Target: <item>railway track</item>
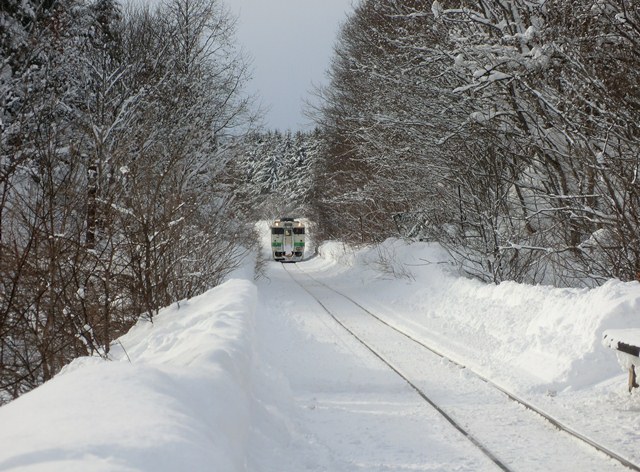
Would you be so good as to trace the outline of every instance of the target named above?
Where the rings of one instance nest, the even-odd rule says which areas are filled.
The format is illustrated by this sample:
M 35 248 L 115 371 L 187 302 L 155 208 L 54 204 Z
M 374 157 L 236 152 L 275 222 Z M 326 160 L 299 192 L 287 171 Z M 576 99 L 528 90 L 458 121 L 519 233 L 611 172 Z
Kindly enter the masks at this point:
M 454 428 L 478 448 L 502 471 L 534 470 L 536 451 L 552 456 L 557 453 L 557 470 L 629 470 L 640 471 L 640 467 L 624 457 L 584 435 L 527 401 L 410 334 L 367 308 L 346 294 L 317 279 L 297 265 L 290 269 L 283 265 L 284 270 L 291 276 L 291 269 L 304 275 L 306 282 L 292 276 L 293 280 L 318 303 L 333 320 L 404 381 Z M 478 395 L 478 408 L 487 408 L 487 415 L 481 415 L 479 422 L 475 412 L 466 411 L 450 399 L 460 395 L 461 390 L 463 395 Z M 402 360 L 403 356 L 424 360 L 426 368 L 419 372 Z M 439 383 L 443 375 L 455 376 L 459 378 Z M 514 438 L 508 445 L 502 444 L 505 438 Z M 412 349 L 396 349 L 403 343 Z M 453 386 L 449 391 L 441 385 L 448 383 Z M 396 346 L 390 349 L 383 347 L 389 345 Z M 434 377 L 435 381 L 428 381 L 428 377 Z M 542 435 L 551 438 L 542 440 Z

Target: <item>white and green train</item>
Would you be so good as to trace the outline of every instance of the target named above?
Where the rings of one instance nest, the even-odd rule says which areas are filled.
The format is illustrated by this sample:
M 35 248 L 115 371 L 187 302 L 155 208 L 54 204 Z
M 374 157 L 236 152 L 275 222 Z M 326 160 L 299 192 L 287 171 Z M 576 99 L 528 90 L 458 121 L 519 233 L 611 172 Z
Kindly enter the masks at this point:
M 284 262 L 297 262 L 303 259 L 305 247 L 305 225 L 299 221 L 292 218 L 281 218 L 274 221 L 271 226 L 271 239 L 272 253 L 274 260 Z

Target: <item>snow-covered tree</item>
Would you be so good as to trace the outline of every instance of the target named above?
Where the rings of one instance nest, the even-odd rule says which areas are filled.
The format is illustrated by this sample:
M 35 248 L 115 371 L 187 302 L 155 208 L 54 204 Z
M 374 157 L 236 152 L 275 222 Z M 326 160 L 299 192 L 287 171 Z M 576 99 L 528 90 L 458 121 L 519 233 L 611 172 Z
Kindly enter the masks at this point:
M 317 174 L 317 164 L 323 151 L 324 141 L 319 132 L 303 133 L 280 132 L 276 130 L 263 133 L 252 133 L 242 140 L 235 152 L 240 155 L 235 166 L 236 195 L 247 219 L 270 219 L 289 215 L 312 218 L 316 209 L 313 193 L 316 180 L 322 177 Z
M 161 306 L 197 294 L 216 284 L 239 261 L 246 238 L 236 237 L 247 225 L 233 217 L 232 193 L 221 178 L 228 159 L 226 137 L 253 122 L 249 100 L 242 93 L 247 67 L 241 55 L 234 51 L 233 20 L 218 0 L 174 0 L 154 10 L 140 9 L 125 11 L 114 0 L 63 0 L 32 5 L 28 2 L 2 4 L 0 86 L 2 94 L 0 177 L 0 379 L 1 400 L 16 396 L 55 374 L 70 358 L 87 352 L 108 356 L 110 342 L 143 315 L 151 319 Z
M 627 1 L 580 2 L 478 1 L 393 1 L 362 1 L 342 30 L 330 72 L 331 84 L 320 93 L 324 101 L 316 117 L 328 133 L 331 147 L 323 166 L 332 182 L 321 195 L 326 225 L 337 227 L 329 233 L 355 241 L 376 241 L 398 230 L 407 235 L 434 238 L 445 244 L 471 274 L 493 281 L 508 279 L 575 284 L 612 276 L 635 279 L 637 270 L 635 159 L 638 90 L 633 79 L 636 68 L 637 6 Z

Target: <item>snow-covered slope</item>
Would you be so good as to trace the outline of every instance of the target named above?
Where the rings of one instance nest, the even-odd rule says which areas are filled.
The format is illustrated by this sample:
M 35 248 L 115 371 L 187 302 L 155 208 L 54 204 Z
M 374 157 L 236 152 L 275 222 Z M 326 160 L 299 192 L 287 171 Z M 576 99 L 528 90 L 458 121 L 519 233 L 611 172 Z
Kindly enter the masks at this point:
M 236 278 L 200 296 L 162 310 L 153 323 L 140 322 L 112 348 L 112 362 L 94 358 L 79 358 L 51 381 L 0 409 L 0 470 L 36 471 L 166 471 L 243 470 L 250 424 L 250 380 L 252 320 L 256 302 L 256 289 L 254 283 Z
M 0 409 L 0 470 L 18 471 L 219 471 L 270 470 L 268 462 L 273 453 L 302 467 L 307 463 L 324 464 L 331 462 L 302 458 L 320 450 L 305 443 L 305 435 L 297 435 L 290 417 L 298 411 L 287 384 L 296 384 L 295 371 L 283 372 L 264 362 L 282 355 L 263 356 L 264 350 L 280 345 L 296 345 L 289 355 L 295 356 L 309 344 L 305 339 L 292 340 L 294 323 L 286 320 L 296 306 L 280 298 L 274 304 L 269 270 L 280 270 L 271 262 L 257 288 L 249 275 L 231 280 L 201 296 L 164 309 L 152 324 L 142 321 L 113 346 L 110 362 L 97 358 L 81 358 L 72 363 L 52 381 Z M 487 285 L 457 276 L 445 253 L 433 245 L 389 240 L 381 248 L 352 250 L 335 243 L 322 245 L 319 257 L 309 257 L 300 267 L 430 341 L 469 366 L 526 395 L 539 396 L 550 410 L 570 410 L 569 419 L 593 417 L 606 430 L 616 429 L 622 441 L 632 444 L 638 439 L 632 413 L 638 409 L 638 394 L 627 395 L 625 375 L 612 352 L 601 345 L 602 330 L 639 326 L 640 284 L 612 281 L 594 290 L 574 290 L 514 284 Z M 277 329 L 269 322 L 276 309 L 281 323 Z M 313 388 L 313 373 L 305 372 L 305 381 Z M 325 335 L 338 330 L 327 321 Z M 287 286 L 274 291 L 286 298 Z M 322 346 L 334 345 L 325 338 Z M 335 362 L 325 368 L 339 368 Z
M 593 386 L 622 374 L 613 352 L 601 344 L 604 329 L 640 327 L 640 285 L 636 282 L 624 283 L 613 279 L 596 289 L 562 289 L 546 286 L 533 286 L 507 282 L 496 285 L 460 277 L 450 263 L 446 253 L 437 246 L 426 243 L 408 243 L 398 240 L 388 240 L 381 247 L 352 252 L 334 243 L 321 248 L 322 258 L 312 262 L 318 269 L 329 260 L 337 261 L 341 275 L 333 268 L 326 277 L 349 293 L 358 294 L 360 299 L 387 312 L 389 316 L 411 327 L 466 364 L 493 378 L 502 378 L 513 388 L 536 391 L 576 390 Z

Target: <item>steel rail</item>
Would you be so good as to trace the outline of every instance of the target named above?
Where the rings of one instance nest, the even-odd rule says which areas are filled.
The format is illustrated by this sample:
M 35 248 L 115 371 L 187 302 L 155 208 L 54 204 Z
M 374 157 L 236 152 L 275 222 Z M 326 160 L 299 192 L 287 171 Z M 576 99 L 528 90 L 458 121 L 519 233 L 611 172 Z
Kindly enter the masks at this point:
M 439 406 L 421 389 L 388 360 L 381 354 L 372 347 L 345 324 L 315 295 L 306 287 L 292 276 L 288 269 L 285 270 L 295 283 L 299 286 L 316 301 L 319 305 L 333 320 L 370 352 L 403 380 L 426 402 L 439 414 L 468 440 L 482 452 L 486 457 L 504 472 L 515 472 L 506 465 L 492 452 L 475 437 L 470 432 L 465 429 Z M 368 311 L 352 300 L 349 300 L 369 314 Z
M 479 379 L 503 393 L 510 399 L 543 418 L 559 430 L 566 433 L 590 446 L 599 452 L 618 462 L 622 465 L 634 471 L 640 472 L 640 467 L 624 457 L 572 428 L 550 414 L 526 400 L 511 392 L 488 378 L 468 367 L 461 362 L 455 359 L 409 334 L 400 328 L 390 323 L 374 313 L 349 296 L 319 280 L 306 272 L 301 267 L 296 266 L 299 271 L 312 280 L 346 299 L 380 322 L 408 339 L 424 348 L 443 359 L 448 361 L 457 366 L 466 370 Z M 302 287 L 308 292 L 305 287 Z

